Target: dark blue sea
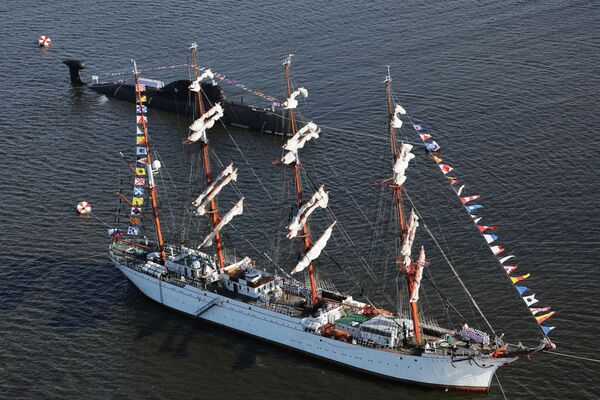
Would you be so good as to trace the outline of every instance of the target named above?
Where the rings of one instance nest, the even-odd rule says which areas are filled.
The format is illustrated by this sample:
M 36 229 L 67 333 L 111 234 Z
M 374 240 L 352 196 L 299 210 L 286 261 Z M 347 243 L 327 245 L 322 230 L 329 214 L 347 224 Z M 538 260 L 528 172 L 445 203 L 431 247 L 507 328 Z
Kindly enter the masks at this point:
M 385 117 L 385 65 L 390 66 L 395 94 L 414 121 L 421 121 L 443 148 L 441 154 L 469 195 L 481 194 L 480 224 L 497 226 L 498 242 L 519 268 L 513 275 L 531 274 L 521 284 L 557 314 L 543 324 L 556 327 L 550 334 L 559 352 L 596 359 L 599 335 L 600 247 L 599 169 L 600 5 L 593 1 L 383 1 L 379 2 L 223 1 L 184 2 L 83 1 L 75 2 L 11 0 L 0 3 L 0 309 L 0 399 L 250 399 L 392 399 L 489 398 L 530 399 L 600 399 L 599 363 L 542 353 L 499 371 L 487 396 L 424 389 L 367 377 L 172 312 L 146 299 L 109 261 L 107 227 L 115 225 L 116 190 L 131 191 L 131 177 L 118 152 L 133 157 L 134 113 L 132 105 L 103 98 L 90 90 L 70 87 L 65 57 L 86 60 L 85 81 L 98 74 L 101 80 L 129 79 L 133 57 L 146 77 L 166 80 L 188 78 L 188 68 L 154 69 L 188 62 L 188 45 L 197 41 L 200 64 L 269 95 L 283 98 L 283 56 L 294 52 L 293 81 L 309 89 L 309 98 L 301 104 L 302 115 L 322 126 L 321 137 L 303 148 L 302 160 L 308 178 L 330 190 L 331 210 L 340 224 L 318 266 L 319 276 L 358 297 L 362 294 L 381 304 L 395 303 L 396 271 L 385 252 L 393 244 L 389 228 L 377 229 L 390 205 L 388 190 L 377 183 L 390 176 L 390 154 Z M 405 187 L 435 237 L 497 333 L 513 343 L 535 344 L 540 335 L 535 323 L 445 178 L 419 145 Z M 285 199 L 286 169 L 272 163 L 281 156 L 282 139 L 230 127 L 217 127 L 209 133 L 215 167 L 234 161 L 240 170 L 238 187 L 247 200 L 246 210 L 225 232 L 229 255 L 249 255 L 273 269 L 262 253 L 267 253 L 284 269 L 291 270 L 298 250 L 282 237 L 289 206 Z M 198 175 L 198 147 L 184 144 L 189 117 L 150 110 L 150 133 L 163 162 L 160 201 L 166 236 L 172 241 L 200 239 L 205 230 L 204 220 L 188 225 L 185 209 L 203 187 Z M 420 304 L 428 315 L 486 328 L 430 237 L 420 228 L 416 242 L 425 245 L 430 262 Z M 269 104 L 224 83 L 228 96 L 265 107 Z M 431 281 L 461 310 L 464 320 L 441 306 Z M 73 210 L 82 199 L 91 203 L 95 217 L 78 217 Z M 418 144 L 419 138 L 406 119 L 400 137 Z M 333 216 L 317 212 L 313 230 L 320 233 Z M 35 44 L 40 34 L 50 35 L 54 46 L 42 50 Z M 239 194 L 225 190 L 220 205 L 228 209 Z M 361 258 L 372 268 L 376 283 L 366 271 Z M 388 240 L 385 244 L 373 239 L 375 232 Z

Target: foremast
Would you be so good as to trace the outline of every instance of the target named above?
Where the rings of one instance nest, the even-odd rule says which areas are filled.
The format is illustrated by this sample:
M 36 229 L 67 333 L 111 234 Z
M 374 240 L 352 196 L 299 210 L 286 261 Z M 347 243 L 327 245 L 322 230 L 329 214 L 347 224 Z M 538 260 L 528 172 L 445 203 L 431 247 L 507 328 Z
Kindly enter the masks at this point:
M 164 242 L 159 215 L 158 206 L 156 184 L 154 179 L 153 164 L 149 143 L 147 125 L 147 120 L 144 111 L 145 96 L 142 96 L 142 91 L 139 82 L 139 71 L 138 73 L 136 62 L 132 60 L 133 62 L 137 109 L 141 122 L 146 152 L 147 165 L 146 165 L 148 180 L 148 188 L 153 210 L 155 226 L 160 252 L 160 261 L 164 264 L 166 260 L 166 254 Z
M 288 110 L 288 114 L 292 138 L 286 144 L 283 148 L 289 151 L 282 160 L 285 164 L 291 164 L 294 177 L 296 196 L 300 211 L 305 204 L 303 197 L 300 171 L 301 165 L 297 149 L 303 147 L 304 143 L 314 137 L 318 137 L 318 128 L 313 124 L 306 130 L 308 134 L 302 135 L 298 135 L 296 128 L 294 111 L 298 103 L 296 99 L 297 96 L 307 97 L 308 93 L 306 89 L 300 88 L 293 92 L 290 77 L 290 67 L 293 54 L 289 54 L 283 61 L 288 98 L 284 105 Z M 312 305 L 316 305 L 319 301 L 318 297 L 313 263 L 311 259 L 305 257 L 309 264 L 300 270 L 297 265 L 293 272 L 298 272 L 307 267 L 310 281 Z M 300 229 L 301 234 L 300 238 L 302 242 L 307 255 L 311 248 L 311 243 L 310 230 L 306 218 Z M 289 148 L 290 145 L 296 148 Z M 329 230 L 329 235 L 331 234 L 331 230 Z M 325 243 L 329 237 L 327 236 Z
M 393 101 L 392 96 L 390 69 L 387 65 L 387 74 L 385 82 L 388 122 L 388 126 L 391 142 L 391 147 L 393 159 L 393 169 L 394 175 L 391 186 L 396 210 L 398 217 L 399 231 L 402 242 L 400 253 L 403 257 L 398 261 L 407 278 L 411 316 L 413 323 L 416 345 L 421 346 L 421 333 L 418 309 L 417 305 L 419 288 L 425 262 L 425 256 L 423 246 L 421 248 L 418 261 L 414 263 L 411 258 L 411 249 L 419 219 L 413 209 L 407 224 L 405 217 L 402 196 L 402 187 L 406 178 L 404 174 L 409 162 L 415 156 L 409 152 L 413 146 L 402 142 L 399 150 L 396 140 L 396 130 L 403 125 L 398 115 L 407 113 L 398 103 L 392 108 Z
M 198 91 L 194 90 L 196 86 L 194 88 L 190 87 L 191 91 L 195 91 L 199 114 L 201 117 L 204 113 L 204 110 L 202 98 L 201 79 L 199 79 L 199 75 L 197 63 L 197 43 L 193 43 L 190 47 L 194 76 L 195 80 L 192 86 L 196 83 Z M 200 140 L 200 145 L 203 161 L 203 165 L 205 173 L 205 178 L 207 187 L 213 183 L 208 148 L 208 142 L 204 133 L 204 140 Z M 214 230 L 216 229 L 220 221 L 216 200 L 212 198 L 209 205 L 209 209 L 207 216 Z M 219 265 L 221 269 L 225 267 L 223 252 L 223 245 L 221 239 L 220 232 L 217 230 L 214 236 L 214 241 L 216 246 Z M 206 76 L 212 78 L 210 70 L 206 70 L 210 73 Z

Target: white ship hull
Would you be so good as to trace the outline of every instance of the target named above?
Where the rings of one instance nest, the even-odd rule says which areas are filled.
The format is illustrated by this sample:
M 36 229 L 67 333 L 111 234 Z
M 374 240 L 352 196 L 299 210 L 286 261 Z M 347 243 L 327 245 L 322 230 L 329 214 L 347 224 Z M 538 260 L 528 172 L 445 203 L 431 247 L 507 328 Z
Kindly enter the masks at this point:
M 147 296 L 157 302 L 181 312 L 315 356 L 345 366 L 384 377 L 419 384 L 444 388 L 474 391 L 488 391 L 493 375 L 498 368 L 517 359 L 479 357 L 470 359 L 425 353 L 419 356 L 414 356 L 360 346 L 320 336 L 303 330 L 300 319 L 210 292 L 191 285 L 179 286 L 169 283 L 122 265 L 116 264 L 126 277 Z

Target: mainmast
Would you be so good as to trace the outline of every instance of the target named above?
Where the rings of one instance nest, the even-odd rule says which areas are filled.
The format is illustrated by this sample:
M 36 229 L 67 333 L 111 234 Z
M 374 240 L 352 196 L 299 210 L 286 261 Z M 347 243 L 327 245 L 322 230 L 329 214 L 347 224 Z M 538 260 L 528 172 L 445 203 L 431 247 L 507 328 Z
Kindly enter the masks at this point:
M 133 60 L 135 87 L 136 92 L 138 113 L 140 117 L 146 151 L 147 164 L 146 167 L 147 171 L 149 192 L 152 204 L 157 237 L 160 250 L 160 258 L 163 264 L 166 262 L 166 254 L 162 232 L 159 215 L 157 204 L 157 192 L 154 178 L 153 165 L 149 144 L 146 118 L 144 114 L 144 108 L 145 96 L 142 96 L 141 92 L 142 92 L 138 77 L 139 77 L 136 62 Z
M 198 85 L 198 91 L 196 91 L 196 97 L 198 106 L 199 116 L 203 115 L 204 111 L 202 98 L 201 79 L 199 79 L 198 68 L 196 59 L 197 43 L 192 43 L 191 48 L 190 46 L 195 81 Z M 208 140 L 201 140 L 200 146 L 203 159 L 203 164 L 207 186 L 210 186 L 213 181 L 210 164 L 208 149 Z M 214 198 L 210 200 L 209 212 L 207 214 L 214 230 L 220 222 L 217 206 Z M 221 269 L 225 267 L 222 242 L 221 241 L 220 232 L 217 231 L 214 236 L 214 241 L 216 245 L 219 264 Z
M 288 95 L 288 104 L 290 127 L 292 136 L 296 135 L 296 130 L 294 112 L 295 106 L 293 107 L 289 103 L 297 101 L 294 98 L 299 95 L 292 96 L 292 91 L 290 79 L 290 66 L 293 54 L 289 54 L 285 59 L 283 63 L 285 71 L 285 77 Z M 302 207 L 304 203 L 303 199 L 300 172 L 300 160 L 297 152 L 295 155 L 295 160 L 291 163 L 294 176 L 298 207 Z M 318 299 L 313 264 L 311 260 L 308 266 L 308 272 L 310 280 L 312 304 L 316 306 Z M 307 223 L 302 226 L 301 232 L 305 251 L 308 252 L 311 246 L 311 240 L 308 225 Z M 307 94 L 305 89 L 302 93 L 306 98 Z
M 393 110 L 392 103 L 390 67 L 387 65 L 387 75 L 385 81 L 387 107 L 391 146 L 394 164 L 394 176 L 392 184 L 393 197 L 399 221 L 399 232 L 402 239 L 402 244 L 400 252 L 403 256 L 401 263 L 403 269 L 406 273 L 407 277 L 412 319 L 414 328 L 415 340 L 418 347 L 421 343 L 421 335 L 418 310 L 417 306 L 418 294 L 422 272 L 425 262 L 425 256 L 422 248 L 419 260 L 416 264 L 412 262 L 410 256 L 412 244 L 418 222 L 418 218 L 413 210 L 411 214 L 408 227 L 405 221 L 402 198 L 402 186 L 405 180 L 404 172 L 409 162 L 414 156 L 410 152 L 413 146 L 403 143 L 399 151 L 396 141 L 396 129 L 402 127 L 402 122 L 397 115 L 407 113 L 400 105 L 396 105 Z

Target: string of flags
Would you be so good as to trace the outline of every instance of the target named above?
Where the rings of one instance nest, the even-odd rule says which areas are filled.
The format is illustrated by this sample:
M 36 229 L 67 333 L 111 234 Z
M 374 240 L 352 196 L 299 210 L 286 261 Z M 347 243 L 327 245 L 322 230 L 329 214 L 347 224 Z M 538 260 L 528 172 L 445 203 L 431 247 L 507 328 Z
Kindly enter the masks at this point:
M 248 93 L 261 98 L 272 103 L 273 107 L 280 107 L 281 105 L 280 101 L 275 97 L 266 94 L 261 91 L 249 87 L 235 79 L 220 73 L 214 73 L 214 78 L 231 85 L 235 86 L 235 87 Z M 194 67 L 189 64 L 175 64 L 173 65 L 148 68 L 140 70 L 140 73 L 145 72 L 150 72 L 170 69 L 188 67 Z M 110 73 L 104 75 L 112 77 L 131 74 L 131 71 L 124 71 L 120 72 Z M 201 72 L 211 68 L 207 67 L 198 67 L 198 71 Z
M 140 234 L 139 226 L 142 221 L 143 209 L 146 199 L 146 192 L 148 169 L 148 157 L 146 144 L 146 133 L 148 120 L 147 115 L 146 96 L 143 94 L 146 90 L 145 84 L 137 84 L 137 89 L 140 93 L 140 100 L 136 107 L 136 161 L 134 169 L 135 177 L 134 176 L 133 196 L 131 202 L 129 224 L 126 234 L 136 236 Z
M 214 73 L 214 78 L 226 83 L 234 86 L 239 89 L 258 97 L 262 98 L 268 101 L 272 102 L 274 107 L 279 107 L 281 104 L 278 99 L 273 96 L 268 95 L 259 90 L 253 89 L 240 82 L 237 80 L 220 73 Z M 199 72 L 203 72 L 205 70 L 210 68 L 208 67 L 198 67 Z
M 494 225 L 485 225 L 479 224 L 483 217 L 478 217 L 474 212 L 483 209 L 483 205 L 478 203 L 481 199 L 481 195 L 477 194 L 471 195 L 465 195 L 465 185 L 458 179 L 454 168 L 440 156 L 441 147 L 426 130 L 423 124 L 411 121 L 414 129 L 422 140 L 431 158 L 437 165 L 445 177 L 456 194 L 460 202 L 471 217 L 474 224 L 496 258 L 531 313 L 537 321 L 540 328 L 545 336 L 556 327 L 542 324 L 557 312 L 551 311 L 551 307 L 534 307 L 539 301 L 529 287 L 522 286 L 522 282 L 530 278 L 531 273 L 524 273 L 521 275 L 512 275 L 519 267 L 512 262 L 507 262 L 517 257 L 513 255 L 504 256 L 505 248 L 497 243 L 500 239 L 497 233 L 498 227 Z

